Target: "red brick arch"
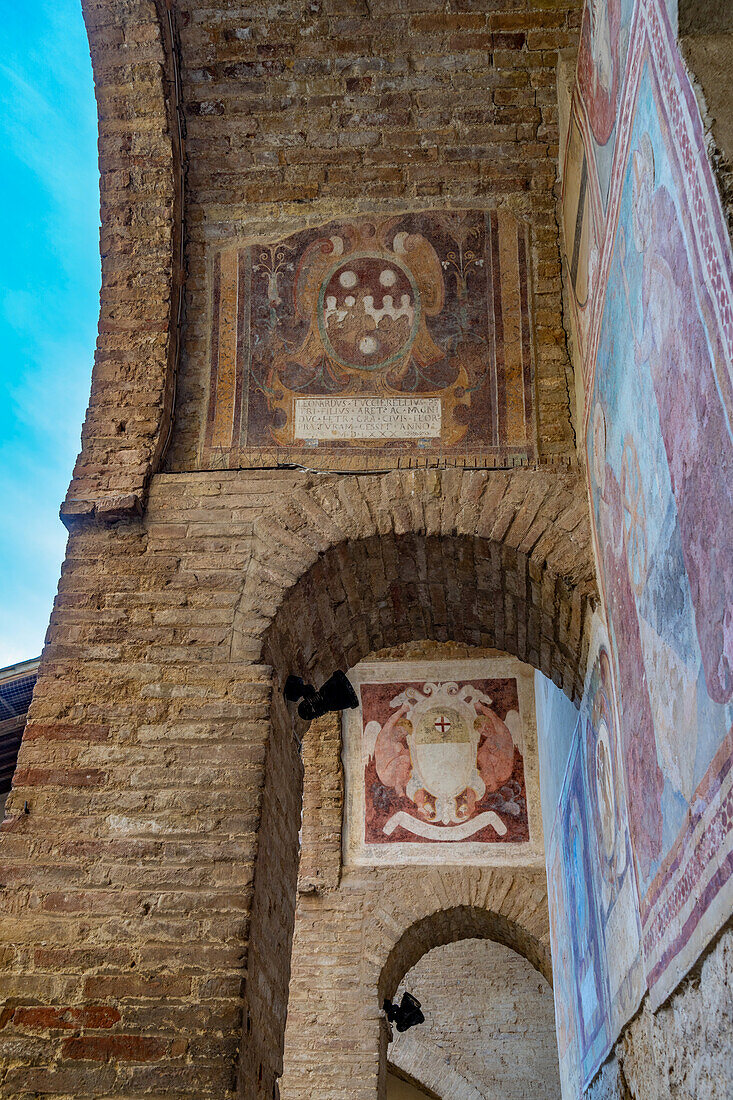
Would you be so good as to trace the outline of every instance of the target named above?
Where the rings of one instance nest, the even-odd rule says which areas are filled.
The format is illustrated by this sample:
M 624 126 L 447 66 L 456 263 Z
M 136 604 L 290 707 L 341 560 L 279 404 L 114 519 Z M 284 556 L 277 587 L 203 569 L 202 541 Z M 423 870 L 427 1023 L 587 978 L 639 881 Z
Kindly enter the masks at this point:
M 151 475 L 159 468 L 168 440 L 173 409 L 183 273 L 181 257 L 183 191 L 181 166 L 183 155 L 173 43 L 175 28 L 170 0 L 111 0 L 103 4 L 82 0 L 90 46 L 99 119 L 102 278 L 99 325 L 90 401 L 82 431 L 82 447 L 61 514 L 68 527 L 79 517 L 132 515 L 142 511 Z
M 529 471 L 415 471 L 372 477 L 315 480 L 292 493 L 255 524 L 254 548 L 234 626 L 232 656 L 268 660 L 282 677 L 292 671 L 324 678 L 336 667 L 348 668 L 372 651 L 414 639 L 450 640 L 508 651 L 544 672 L 576 700 L 582 691 L 586 610 L 596 594 L 585 492 L 575 470 L 541 469 Z
M 583 628 L 595 593 L 586 496 L 576 470 L 542 469 L 511 471 L 408 471 L 368 477 L 311 477 L 292 485 L 291 491 L 254 522 L 252 551 L 233 627 L 230 660 L 269 663 L 276 675 L 261 822 L 258 841 L 251 937 L 253 946 L 248 967 L 247 998 L 259 1015 L 287 1001 L 287 975 L 271 976 L 270 957 L 288 958 L 292 934 L 297 840 L 277 807 L 291 800 L 294 777 L 291 724 L 282 702 L 281 686 L 290 671 L 321 682 L 337 667 L 347 669 L 372 652 L 413 640 L 451 641 L 509 652 L 553 678 L 573 700 L 581 694 L 587 642 Z M 543 925 L 535 941 L 546 940 L 547 909 L 544 881 L 524 887 L 511 871 L 492 878 L 486 908 L 497 912 L 496 935 L 511 940 L 506 920 Z M 280 1017 L 267 1026 L 268 1054 L 252 1040 L 242 1055 L 249 1061 L 264 1059 L 271 1080 L 281 1072 Z M 394 944 L 385 947 L 379 916 L 371 925 L 374 945 L 364 944 L 363 959 L 384 959 Z M 367 1015 L 377 1013 L 378 968 L 360 997 Z M 425 898 L 426 910 L 415 913 L 413 888 L 405 928 L 436 908 L 434 895 Z M 471 896 L 462 897 L 473 876 L 461 874 L 448 895 L 471 905 Z M 364 1080 L 382 1060 L 376 1045 L 365 1051 Z M 548 954 L 526 940 L 525 949 L 549 975 Z M 393 932 L 400 909 L 395 897 L 387 933 Z M 267 1005 L 261 1005 L 257 990 L 268 988 Z

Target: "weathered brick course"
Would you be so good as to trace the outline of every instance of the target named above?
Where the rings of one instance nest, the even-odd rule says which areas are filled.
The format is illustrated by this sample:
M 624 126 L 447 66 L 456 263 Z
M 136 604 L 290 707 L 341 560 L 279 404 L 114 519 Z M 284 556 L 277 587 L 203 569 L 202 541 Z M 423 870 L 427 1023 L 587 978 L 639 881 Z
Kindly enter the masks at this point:
M 271 668 L 262 664 L 265 647 L 281 678 L 293 670 L 327 676 L 340 663 L 346 668 L 379 646 L 435 636 L 534 652 L 570 694 L 577 693 L 584 661 L 583 609 L 595 593 L 586 516 L 576 506 L 574 473 L 540 472 L 416 471 L 372 477 L 318 477 L 290 471 L 169 474 L 154 478 L 146 516 L 138 520 L 77 529 L 71 537 L 40 675 L 0 845 L 9 884 L 1 896 L 4 957 L 1 992 L 18 1007 L 64 1012 L 109 1011 L 109 1037 L 144 1036 L 163 1044 L 156 1062 L 129 1064 L 110 1047 L 106 1065 L 80 1059 L 79 1091 L 68 1086 L 65 1040 L 89 1034 L 89 1025 L 36 1031 L 32 1047 L 13 1014 L 2 1037 L 22 1036 L 27 1058 L 10 1055 L 0 1095 L 14 1097 L 27 1091 L 60 1096 L 161 1092 L 217 1097 L 270 1095 L 281 1064 L 290 932 L 295 905 L 301 767 L 290 722 L 277 694 L 271 704 Z M 506 913 L 542 938 L 535 906 L 520 894 Z M 323 827 L 331 830 L 329 876 L 337 870 L 336 793 Z M 101 773 L 96 786 L 58 786 L 67 771 Z M 453 885 L 435 883 L 430 902 L 455 895 Z M 26 785 L 22 777 L 41 767 L 49 771 L 42 784 Z M 490 888 L 509 901 L 515 894 L 494 876 Z M 476 883 L 464 898 L 474 905 Z M 546 488 L 529 492 L 538 477 Z

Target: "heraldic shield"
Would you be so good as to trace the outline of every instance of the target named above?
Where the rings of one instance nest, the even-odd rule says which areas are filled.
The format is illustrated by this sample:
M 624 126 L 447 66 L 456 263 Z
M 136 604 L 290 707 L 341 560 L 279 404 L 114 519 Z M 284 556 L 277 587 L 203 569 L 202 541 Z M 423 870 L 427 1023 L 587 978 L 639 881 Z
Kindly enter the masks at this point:
M 519 711 L 503 707 L 501 718 L 492 705 L 492 697 L 474 684 L 451 682 L 408 685 L 389 701 L 390 715 L 385 722 L 370 721 L 365 727 L 367 770 L 374 766 L 376 783 L 371 782 L 370 789 L 383 807 L 392 810 L 382 825 L 381 834 L 388 838 L 396 829 L 426 840 L 462 840 L 489 831 L 496 839 L 507 835 L 507 824 L 502 815 L 516 818 L 522 811 L 514 796 L 520 792 L 514 776 L 521 759 L 511 729 L 519 730 Z

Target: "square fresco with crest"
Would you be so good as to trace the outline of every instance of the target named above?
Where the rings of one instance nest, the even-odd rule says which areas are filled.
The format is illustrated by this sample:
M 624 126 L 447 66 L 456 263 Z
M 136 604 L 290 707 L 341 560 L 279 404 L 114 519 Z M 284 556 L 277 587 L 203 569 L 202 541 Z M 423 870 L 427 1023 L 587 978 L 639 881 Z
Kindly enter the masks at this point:
M 416 459 L 428 463 L 452 456 L 481 465 L 515 464 L 535 458 L 532 334 L 529 281 L 529 229 L 509 212 L 464 210 L 342 220 L 276 240 L 223 249 L 214 258 L 213 280 L 210 395 L 203 447 L 203 462 L 210 467 L 268 464 L 284 461 L 348 469 Z
M 437 682 L 363 683 L 360 688 L 362 709 L 365 811 L 364 836 L 365 844 L 421 843 L 438 841 L 495 843 L 528 842 L 529 830 L 517 683 L 514 678 Z

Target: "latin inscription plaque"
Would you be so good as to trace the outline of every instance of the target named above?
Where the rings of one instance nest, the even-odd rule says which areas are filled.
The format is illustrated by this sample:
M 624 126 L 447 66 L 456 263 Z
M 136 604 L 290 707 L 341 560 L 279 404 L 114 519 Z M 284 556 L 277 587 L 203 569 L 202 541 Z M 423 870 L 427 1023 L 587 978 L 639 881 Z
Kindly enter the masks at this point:
M 382 398 L 357 397 L 353 398 L 299 398 L 295 400 L 294 437 L 302 442 L 328 440 L 386 440 L 435 439 L 441 436 L 441 402 L 439 398 Z

